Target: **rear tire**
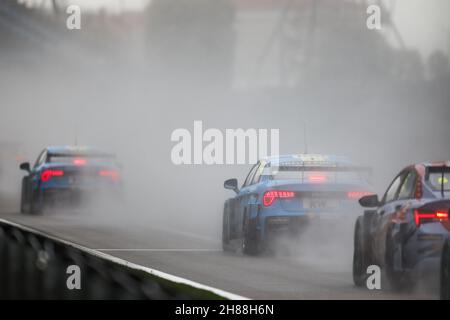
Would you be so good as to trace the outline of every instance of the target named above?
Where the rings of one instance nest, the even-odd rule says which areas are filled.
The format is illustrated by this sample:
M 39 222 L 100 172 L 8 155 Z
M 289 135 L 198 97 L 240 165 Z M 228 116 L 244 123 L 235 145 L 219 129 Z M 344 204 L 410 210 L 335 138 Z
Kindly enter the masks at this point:
M 258 242 L 256 238 L 252 236 L 250 228 L 249 219 L 247 215 L 245 215 L 244 218 L 243 232 L 242 247 L 242 252 L 247 255 L 256 255 L 260 253 L 259 243 Z
M 29 204 L 27 191 L 28 189 L 28 179 L 29 178 L 25 177 L 22 179 L 21 190 L 20 210 L 20 212 L 23 214 L 29 213 Z
M 39 203 L 39 193 L 35 194 L 34 192 L 31 192 L 29 204 L 29 213 L 35 215 L 37 215 L 42 214 L 43 210 L 43 207 L 41 203 Z
M 404 271 L 395 270 L 394 263 L 396 251 L 395 253 L 395 247 L 396 245 L 395 240 L 392 234 L 392 228 L 390 228 L 387 233 L 386 239 L 385 262 L 385 267 L 386 277 L 390 286 L 393 291 L 400 292 L 411 289 L 411 283 L 406 275 Z
M 450 238 L 445 244 L 443 249 L 442 256 L 441 265 L 440 288 L 440 299 L 443 300 L 450 300 Z
M 225 204 L 223 212 L 222 234 L 222 247 L 223 251 L 227 252 L 231 252 L 232 250 L 230 243 L 229 236 L 229 219 L 228 206 L 229 205 Z
M 367 271 L 367 267 L 370 265 L 368 248 L 367 237 L 364 233 L 361 221 L 363 217 L 359 217 L 355 225 L 354 238 L 353 270 L 352 271 L 354 284 L 358 287 L 362 287 L 366 286 L 366 282 L 368 277 Z

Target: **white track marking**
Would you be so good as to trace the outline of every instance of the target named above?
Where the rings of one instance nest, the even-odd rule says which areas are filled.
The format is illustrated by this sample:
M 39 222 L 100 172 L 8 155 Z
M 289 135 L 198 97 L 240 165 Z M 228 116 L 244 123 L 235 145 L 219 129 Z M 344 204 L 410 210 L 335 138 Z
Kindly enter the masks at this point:
M 104 252 L 114 251 L 127 252 L 127 251 L 132 252 L 222 252 L 222 250 L 220 249 L 190 249 L 164 248 L 133 248 L 128 249 L 126 248 L 113 248 L 103 249 L 99 248 L 101 249 L 93 249 Z
M 191 232 L 178 230 L 176 229 L 165 227 L 159 225 L 155 225 L 150 227 L 152 229 L 160 231 L 168 232 L 192 238 L 201 240 L 205 240 L 209 242 L 212 242 L 219 243 L 218 239 L 213 237 L 207 236 L 202 235 Z
M 203 235 L 196 233 L 187 231 L 183 231 L 178 229 L 168 227 L 156 224 L 152 224 L 154 225 L 150 225 L 146 228 L 150 229 L 174 234 L 184 236 L 189 238 L 201 240 L 209 242 L 218 243 L 219 245 L 220 241 L 216 238 L 211 236 Z M 79 216 L 74 215 L 76 216 L 66 215 L 68 216 L 62 216 L 61 219 L 62 223 L 63 222 L 67 220 L 77 222 L 81 221 L 80 220 Z M 56 216 L 52 216 L 53 219 Z M 79 212 L 75 213 L 79 214 Z
M 35 229 L 2 219 L 0 219 L 1 222 L 23 230 L 29 232 L 45 237 L 52 240 L 77 249 L 87 253 L 135 270 L 143 271 L 147 273 L 173 282 L 187 285 L 201 290 L 205 290 L 213 293 L 226 299 L 233 300 L 250 300 L 248 298 L 241 296 L 196 282 L 147 267 L 130 262 L 120 258 L 115 257 L 97 250 L 86 247 L 57 237 Z

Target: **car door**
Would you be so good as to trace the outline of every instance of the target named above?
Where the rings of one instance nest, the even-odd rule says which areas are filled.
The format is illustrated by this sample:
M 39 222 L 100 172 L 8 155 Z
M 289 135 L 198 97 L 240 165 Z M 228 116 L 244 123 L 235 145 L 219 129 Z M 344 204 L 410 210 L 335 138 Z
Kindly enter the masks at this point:
M 43 150 L 39 155 L 32 169 L 31 170 L 30 175 L 31 189 L 34 190 L 38 189 L 39 187 L 41 170 L 42 166 L 45 162 L 47 157 L 47 151 Z
M 390 185 L 385 194 L 382 201 L 382 205 L 378 209 L 375 224 L 375 229 L 373 235 L 373 243 L 374 253 L 378 262 L 382 264 L 384 263 L 385 243 L 387 232 L 395 216 L 397 206 L 405 202 L 405 200 L 400 200 L 398 197 L 401 187 L 408 172 L 403 170 L 399 175 L 397 175 Z
M 245 212 L 249 219 L 256 218 L 259 211 L 260 202 L 259 200 L 261 191 L 264 192 L 264 189 L 261 190 L 261 185 L 264 184 L 261 180 L 261 178 L 266 166 L 266 161 L 260 161 L 259 165 L 256 171 L 248 188 L 248 192 L 245 200 L 246 204 L 246 208 Z
M 232 199 L 230 214 L 229 218 L 230 224 L 230 240 L 240 238 L 242 233 L 242 220 L 244 210 L 243 206 L 245 206 L 245 200 L 249 193 L 249 187 L 258 168 L 259 162 L 253 166 L 249 172 L 238 194 Z

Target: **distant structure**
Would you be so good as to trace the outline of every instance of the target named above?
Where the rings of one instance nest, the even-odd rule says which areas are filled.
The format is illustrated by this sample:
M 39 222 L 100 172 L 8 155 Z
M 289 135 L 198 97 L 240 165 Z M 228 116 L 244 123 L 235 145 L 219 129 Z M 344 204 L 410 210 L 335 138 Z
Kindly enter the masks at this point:
M 235 86 L 239 88 L 264 87 L 293 87 L 300 81 L 302 76 L 308 76 L 307 70 L 314 67 L 326 54 L 325 50 L 334 48 L 338 51 L 348 45 L 357 45 L 358 37 L 363 36 L 370 31 L 366 28 L 367 7 L 373 3 L 381 8 L 382 30 L 377 32 L 383 35 L 387 42 L 395 47 L 404 49 L 405 45 L 391 17 L 391 12 L 395 7 L 395 1 L 389 9 L 382 1 L 352 0 L 337 1 L 329 0 L 232 0 L 236 8 L 237 50 L 236 56 L 237 60 Z

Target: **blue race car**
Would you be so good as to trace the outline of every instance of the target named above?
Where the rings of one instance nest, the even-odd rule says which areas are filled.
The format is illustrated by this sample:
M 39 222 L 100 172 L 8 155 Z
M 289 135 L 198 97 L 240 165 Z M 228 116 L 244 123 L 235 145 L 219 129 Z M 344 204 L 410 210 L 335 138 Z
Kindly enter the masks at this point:
M 397 291 L 411 288 L 418 279 L 430 280 L 439 274 L 442 247 L 449 235 L 450 225 L 448 216 L 450 207 L 450 161 L 439 163 L 423 163 L 410 166 L 402 170 L 394 179 L 381 200 L 375 195 L 363 197 L 359 201 L 362 206 L 375 209 L 366 211 L 356 220 L 354 238 L 353 275 L 355 286 L 365 286 L 367 277 L 367 266 L 376 265 L 384 269 L 388 282 L 393 290 Z
M 119 193 L 121 188 L 121 180 L 119 168 L 115 161 L 115 156 L 93 148 L 64 146 L 65 147 L 49 147 L 43 150 L 38 157 L 33 167 L 27 162 L 21 164 L 19 168 L 29 173 L 22 180 L 21 204 L 20 209 L 22 213 L 38 214 L 42 212 L 45 207 L 60 204 L 72 204 L 77 205 L 89 196 L 94 196 L 102 192 Z
M 252 167 L 240 190 L 237 179 L 230 179 L 224 182 L 224 187 L 235 191 L 237 196 L 225 202 L 223 216 L 223 231 L 222 242 L 224 251 L 233 251 L 240 248 L 246 254 L 257 254 L 271 247 L 280 236 L 289 238 L 299 236 L 309 225 L 318 224 L 333 225 L 344 216 L 348 219 L 348 214 L 357 212 L 359 206 L 357 200 L 363 196 L 371 194 L 370 178 L 371 172 L 370 168 L 358 167 L 351 164 L 350 160 L 344 157 L 306 154 L 270 157 L 261 160 Z

